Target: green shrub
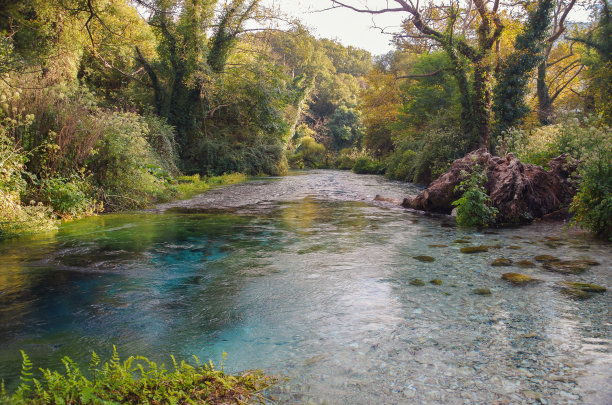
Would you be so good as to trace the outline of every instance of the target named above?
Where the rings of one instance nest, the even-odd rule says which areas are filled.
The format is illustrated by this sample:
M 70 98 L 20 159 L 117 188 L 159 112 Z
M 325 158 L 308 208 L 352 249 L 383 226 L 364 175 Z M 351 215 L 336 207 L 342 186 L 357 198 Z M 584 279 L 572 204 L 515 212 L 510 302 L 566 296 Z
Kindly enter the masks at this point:
M 571 205 L 571 210 L 575 215 L 572 222 L 590 230 L 597 236 L 612 241 L 612 132 L 609 128 L 605 128 L 598 132 L 598 136 L 594 136 L 592 140 L 595 145 L 579 169 L 580 180 L 578 192 Z
M 33 233 L 56 229 L 56 224 L 51 209 L 40 204 L 33 203 L 27 206 L 22 204 L 21 196 L 26 190 L 27 184 L 23 178 L 27 157 L 23 149 L 14 145 L 12 140 L 6 134 L 14 127 L 15 123 L 5 120 L 0 123 L 0 240 L 28 233 Z
M 102 206 L 92 197 L 93 193 L 93 189 L 87 180 L 74 174 L 68 178 L 53 177 L 39 181 L 40 189 L 36 194 L 39 200 L 44 202 L 51 206 L 54 212 L 63 218 L 73 218 L 85 215 L 91 215 L 101 210 Z
M 387 158 L 387 177 L 396 180 L 426 184 L 437 178 L 447 170 L 453 160 L 462 157 L 468 152 L 468 141 L 456 130 L 444 127 L 431 127 L 417 138 L 409 137 L 401 141 L 394 152 Z
M 132 113 L 124 113 L 101 111 L 96 118 L 103 123 L 103 135 L 95 145 L 95 150 L 88 160 L 87 165 L 93 174 L 92 181 L 100 189 L 100 198 L 110 210 L 143 208 L 155 200 L 157 195 L 163 193 L 170 179 L 168 173 L 163 169 L 161 160 L 147 141 L 148 127 L 142 117 Z
M 384 162 L 374 160 L 368 157 L 359 157 L 355 162 L 352 168 L 352 172 L 360 174 L 384 174 L 386 169 Z
M 319 167 L 324 163 L 325 155 L 325 146 L 319 143 L 311 136 L 304 136 L 301 140 L 301 142 L 295 153 L 288 158 L 293 168 L 305 168 L 303 167 L 315 168 Z
M 0 395 L 0 402 L 8 404 L 122 404 L 151 403 L 155 404 L 202 403 L 212 404 L 243 403 L 253 400 L 261 401 L 263 397 L 258 393 L 276 382 L 274 378 L 265 375 L 259 371 L 251 371 L 236 375 L 225 374 L 222 366 L 217 370 L 211 361 L 202 365 L 194 355 L 195 365 L 191 365 L 182 360 L 179 364 L 171 355 L 172 367 L 169 371 L 164 364 L 159 365 L 141 356 L 131 356 L 122 363 L 115 348 L 109 361 L 102 363 L 97 354 L 93 351 L 91 361 L 87 367 L 90 377 L 86 376 L 78 365 L 66 356 L 62 360 L 63 368 L 62 372 L 40 369 L 40 375 L 34 372 L 33 364 L 27 355 L 22 351 L 21 385 L 11 394 L 6 394 L 3 383 Z
M 467 227 L 485 227 L 494 222 L 496 216 L 498 212 L 496 208 L 490 206 L 491 201 L 483 186 L 487 179 L 485 171 L 475 163 L 470 174 L 464 172 L 463 174 L 466 178 L 455 188 L 455 192 L 461 191 L 463 195 L 451 204 L 457 207 L 457 222 L 460 226 Z

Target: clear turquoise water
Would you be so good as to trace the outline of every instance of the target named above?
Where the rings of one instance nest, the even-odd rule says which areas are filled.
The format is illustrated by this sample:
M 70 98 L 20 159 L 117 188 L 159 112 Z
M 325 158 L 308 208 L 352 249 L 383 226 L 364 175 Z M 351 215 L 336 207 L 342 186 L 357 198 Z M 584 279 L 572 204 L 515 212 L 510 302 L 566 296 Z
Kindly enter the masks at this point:
M 0 377 L 13 382 L 20 368 L 19 348 L 30 354 L 37 366 L 56 368 L 64 355 L 86 363 L 90 349 L 107 356 L 115 344 L 121 355 L 139 354 L 168 363 L 170 355 L 218 360 L 227 352 L 226 368 L 234 371 L 257 368 L 289 378 L 268 394 L 279 403 L 329 403 L 333 404 L 534 402 L 533 391 L 550 403 L 612 403 L 612 321 L 610 292 L 579 302 L 561 293 L 558 281 L 586 281 L 612 287 L 612 247 L 555 223 L 486 232 L 460 230 L 447 218 L 434 218 L 403 210 L 390 203 L 372 201 L 376 194 L 397 198 L 418 192 L 414 186 L 344 172 L 315 171 L 282 178 L 261 179 L 213 191 L 189 201 L 165 205 L 154 211 L 94 217 L 64 224 L 57 233 L 0 243 Z M 567 260 L 586 256 L 602 263 L 577 276 L 552 273 L 542 268 L 492 267 L 493 258 L 530 259 L 539 254 L 550 254 Z M 513 287 L 500 278 L 502 272 L 525 272 L 543 281 L 528 287 Z M 454 240 L 467 237 L 471 245 L 501 245 L 486 253 L 466 255 Z M 491 288 L 490 297 L 471 294 L 478 287 Z M 431 255 L 436 261 L 427 264 L 412 258 L 418 255 Z M 415 277 L 427 282 L 421 287 L 409 284 Z M 426 283 L 434 277 L 442 280 L 442 286 Z M 562 238 L 552 242 L 545 237 Z

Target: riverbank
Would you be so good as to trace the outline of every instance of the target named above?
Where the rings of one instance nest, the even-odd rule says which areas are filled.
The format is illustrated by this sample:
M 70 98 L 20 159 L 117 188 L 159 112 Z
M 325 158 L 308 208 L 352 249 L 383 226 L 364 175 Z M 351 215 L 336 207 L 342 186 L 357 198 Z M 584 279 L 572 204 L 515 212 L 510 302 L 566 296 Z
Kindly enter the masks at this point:
M 13 203 L 0 191 L 0 200 L 3 204 L 0 214 L 0 241 L 20 236 L 44 232 L 54 232 L 62 222 L 69 221 L 103 213 L 129 211 L 137 208 L 141 209 L 151 207 L 157 204 L 187 199 L 220 186 L 235 184 L 246 181 L 248 177 L 241 173 L 230 173 L 217 176 L 209 176 L 201 178 L 198 174 L 189 176 L 168 177 L 158 184 L 158 188 L 151 190 L 137 199 L 126 196 L 112 196 L 113 198 L 127 200 L 130 204 L 122 205 L 106 205 L 102 202 L 88 198 L 83 195 L 78 197 L 90 201 L 82 205 L 75 201 L 75 197 L 70 195 L 62 196 L 67 201 L 64 205 L 78 205 L 78 207 L 68 213 L 56 208 L 52 203 L 45 204 L 33 201 L 28 205 Z M 68 189 L 63 194 L 74 194 L 81 191 Z

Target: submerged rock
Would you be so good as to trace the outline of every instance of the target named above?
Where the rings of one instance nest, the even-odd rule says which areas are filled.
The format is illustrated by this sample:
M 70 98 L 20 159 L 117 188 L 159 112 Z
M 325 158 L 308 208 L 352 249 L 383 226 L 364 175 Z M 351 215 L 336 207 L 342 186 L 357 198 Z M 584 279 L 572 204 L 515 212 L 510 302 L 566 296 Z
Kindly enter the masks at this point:
M 523 249 L 521 248 L 523 247 L 516 245 L 512 245 L 508 246 L 508 249 L 517 250 Z
M 535 263 L 532 262 L 528 260 L 521 260 L 516 263 L 516 264 L 518 267 L 525 268 L 531 268 L 536 266 Z
M 426 283 L 422 280 L 417 278 L 418 279 L 413 279 L 410 281 L 410 285 L 417 286 L 424 286 L 425 284 Z
M 560 259 L 556 257 L 549 255 L 537 255 L 539 256 L 535 256 L 534 259 L 539 262 L 556 262 L 560 261 Z
M 576 187 L 569 179 L 570 174 L 574 172 L 579 162 L 569 163 L 565 154 L 549 161 L 549 172 L 542 167 L 522 163 L 512 153 L 502 157 L 492 156 L 486 149 L 482 148 L 454 161 L 448 171 L 430 184 L 428 188 L 413 198 L 405 198 L 402 204 L 405 207 L 425 211 L 449 214 L 453 211 L 452 202 L 460 198 L 460 192 L 454 190 L 465 178 L 465 172 L 470 173 L 475 162 L 485 169 L 488 181 L 484 186 L 486 191 L 491 198 L 492 205 L 500 211 L 496 218 L 496 223 L 528 223 L 536 218 L 540 218 L 569 204 L 576 192 Z
M 579 260 L 554 261 L 544 262 L 543 267 L 547 270 L 554 272 L 569 274 L 579 274 L 585 271 L 590 267 L 599 263 L 589 260 L 585 260 L 577 259 Z
M 422 262 L 434 262 L 435 260 L 435 258 L 430 256 L 423 255 L 412 257 L 415 259 Z
M 501 278 L 513 284 L 517 285 L 521 285 L 530 283 L 538 281 L 540 281 L 530 276 L 519 273 L 504 273 Z
M 453 243 L 465 244 L 470 243 L 470 241 L 465 239 L 457 239 L 453 241 L 455 242 Z
M 431 245 L 427 245 L 431 248 L 441 248 L 448 247 L 448 245 L 440 244 L 429 244 Z
M 512 264 L 512 260 L 505 258 L 501 257 L 494 260 L 491 264 L 493 266 L 511 266 Z
M 601 286 L 595 284 L 579 282 L 573 282 L 565 281 L 560 283 L 562 285 L 568 288 L 576 289 L 587 292 L 602 293 L 606 291 L 608 288 Z
M 436 285 L 442 285 L 442 280 L 440 279 L 433 279 L 429 281 L 431 284 Z
M 374 201 L 379 201 L 388 202 L 399 205 L 400 203 L 401 205 L 401 201 L 397 199 L 388 197 L 385 197 L 377 194 L 374 198 Z
M 482 246 L 476 246 L 464 247 L 460 249 L 460 252 L 463 253 L 472 253 L 487 252 L 488 250 L 488 246 L 480 245 Z
M 489 288 L 478 288 L 473 290 L 473 294 L 478 295 L 491 295 L 491 292 Z

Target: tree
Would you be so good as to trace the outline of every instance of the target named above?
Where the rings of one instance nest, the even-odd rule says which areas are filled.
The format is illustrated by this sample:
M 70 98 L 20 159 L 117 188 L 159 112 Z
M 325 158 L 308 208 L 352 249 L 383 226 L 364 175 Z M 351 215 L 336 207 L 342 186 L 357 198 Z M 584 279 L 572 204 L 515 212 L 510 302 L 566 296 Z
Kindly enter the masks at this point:
M 550 13 L 553 7 L 553 0 L 540 0 L 533 9 L 528 11 L 529 15 L 523 29 L 516 38 L 513 51 L 499 63 L 500 68 L 496 73 L 497 81 L 494 91 L 494 102 L 493 109 L 495 113 L 497 134 L 502 134 L 509 129 L 519 124 L 529 111 L 529 107 L 525 104 L 525 96 L 528 90 L 528 84 L 531 72 L 545 59 L 543 52 L 545 39 L 550 22 Z
M 360 13 L 378 14 L 392 12 L 403 12 L 409 15 L 400 40 L 428 42 L 446 52 L 452 64 L 452 71 L 461 92 L 462 118 L 462 129 L 466 136 L 474 138 L 474 144 L 489 148 L 490 142 L 491 98 L 491 83 L 493 67 L 494 46 L 501 37 L 504 27 L 500 17 L 499 0 L 495 0 L 491 8 L 486 0 L 476 0 L 468 1 L 467 8 L 461 8 L 458 3 L 453 2 L 449 5 L 434 5 L 430 2 L 426 7 L 410 0 L 393 0 L 395 7 L 371 9 L 353 5 L 346 1 L 331 0 L 333 7 L 344 7 Z M 472 78 L 471 84 L 467 77 L 470 69 Z M 390 4 L 381 0 L 381 4 Z M 440 72 L 428 73 L 432 75 Z
M 152 62 L 136 47 L 137 58 L 145 70 L 154 93 L 154 104 L 156 113 L 167 118 L 169 123 L 176 127 L 178 144 L 184 148 L 202 129 L 206 121 L 221 103 L 215 98 L 217 81 L 221 79 L 228 59 L 244 26 L 246 20 L 254 14 L 259 0 L 234 0 L 223 7 L 215 22 L 215 11 L 217 0 L 155 0 L 150 3 L 141 1 L 153 12 L 148 22 L 159 39 L 158 52 L 160 58 Z M 212 29 L 212 36 L 207 36 Z
M 578 76 L 584 68 L 579 55 L 575 54 L 573 41 L 568 44 L 566 40 L 558 44 L 566 30 L 566 18 L 575 5 L 577 0 L 557 0 L 552 13 L 552 22 L 542 60 L 538 67 L 537 74 L 537 81 L 538 119 L 542 125 L 552 124 L 552 117 L 554 113 L 554 103 L 562 93 Z M 553 68 L 552 78 L 549 77 L 549 72 Z

